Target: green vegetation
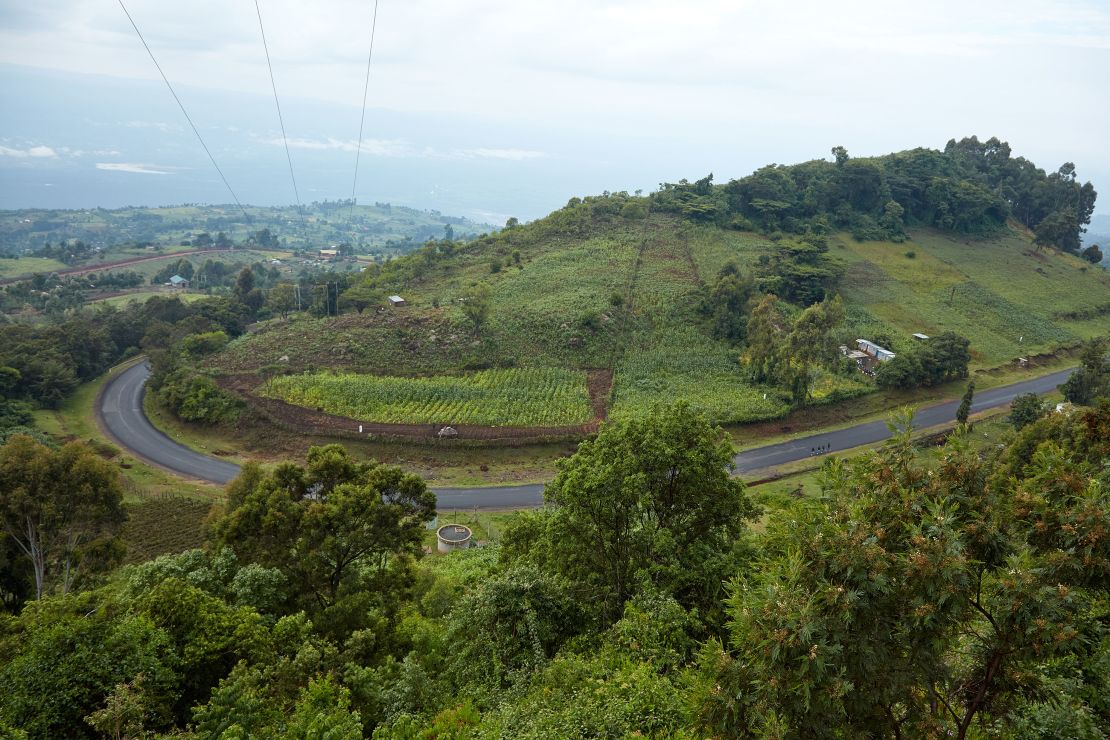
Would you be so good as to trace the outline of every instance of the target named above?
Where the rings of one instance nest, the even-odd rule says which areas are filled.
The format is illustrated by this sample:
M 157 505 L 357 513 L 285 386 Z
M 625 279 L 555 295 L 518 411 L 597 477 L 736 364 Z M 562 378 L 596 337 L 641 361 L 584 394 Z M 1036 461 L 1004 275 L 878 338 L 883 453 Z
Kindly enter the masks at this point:
M 1078 229 L 1095 195 L 1068 170 L 1046 175 L 999 143 L 964 140 L 940 152 L 917 150 L 874 160 L 855 160 L 840 152 L 837 161 L 768 169 L 721 187 L 707 180 L 670 186 L 647 198 L 618 193 L 569 200 L 567 206 L 531 224 L 512 223 L 500 232 L 467 242 L 431 241 L 409 257 L 370 267 L 362 277 L 344 278 L 338 302 L 329 296 L 312 309 L 318 316 L 346 308 L 357 311 L 334 319 L 273 322 L 204 362 L 214 374 L 245 375 L 334 371 L 379 376 L 431 379 L 491 368 L 606 369 L 614 373 L 609 412 L 617 419 L 642 414 L 658 397 L 687 401 L 719 422 L 744 423 L 780 418 L 802 407 L 833 403 L 874 391 L 877 383 L 840 359 L 838 347 L 866 337 L 897 353 L 901 368 L 882 382 L 896 389 L 938 384 L 1038 354 L 1050 354 L 1110 331 L 1110 275 L 1074 255 L 1043 246 L 1027 228 L 1062 209 L 1073 209 Z M 752 311 L 767 294 L 779 298 L 757 318 L 758 337 L 751 334 Z M 290 310 L 291 298 L 284 290 L 269 301 L 283 315 Z M 815 205 L 802 197 L 801 178 L 814 176 Z M 754 194 L 775 182 L 789 192 L 781 198 Z M 385 307 L 384 295 L 402 294 L 405 307 Z M 921 347 L 911 337 L 915 332 L 935 337 Z M 746 210 L 762 198 L 762 215 Z M 877 212 L 861 204 L 878 197 Z M 1008 201 L 996 192 L 1010 187 Z
M 296 405 L 322 409 L 334 414 L 386 423 L 452 423 L 489 425 L 556 426 L 583 423 L 592 418 L 585 373 L 551 368 L 529 368 L 480 371 L 469 375 L 416 378 L 324 373 L 273 377 L 259 391 L 262 396 L 277 398 Z
M 17 258 L 0 259 L 0 278 L 16 277 L 37 272 L 52 272 L 64 268 L 65 264 L 55 259 L 38 257 L 21 257 Z
M 246 243 L 266 249 L 308 248 L 345 243 L 350 253 L 383 255 L 404 253 L 428 239 L 444 236 L 446 226 L 451 228 L 452 237 L 464 238 L 493 228 L 464 219 L 383 203 L 356 206 L 352 211 L 350 201 L 306 203 L 301 211 L 293 207 L 245 207 L 250 221 L 245 221 L 238 207 L 186 205 L 173 207 L 72 210 L 25 209 L 0 212 L 0 254 L 17 254 L 34 249 L 71 264 L 99 253 L 106 260 L 148 254 L 147 245 L 168 251 L 184 248 L 224 248 L 233 243 Z M 9 273 L 3 267 L 9 260 L 0 259 L 0 276 L 40 271 L 38 267 Z
M 142 303 L 153 297 L 167 297 L 171 295 L 185 303 L 189 303 L 204 299 L 206 295 L 197 293 L 175 292 L 171 294 L 160 291 L 138 291 L 96 300 L 93 303 L 113 306 L 119 308 L 131 303 Z
M 722 186 L 714 186 L 712 174 L 695 182 L 665 183 L 652 197 L 654 207 L 690 219 L 738 229 L 757 227 L 767 233 L 779 230 L 795 234 L 847 230 L 858 240 L 884 239 L 903 240 L 906 227 L 931 227 L 962 234 L 987 234 L 998 231 L 1010 217 L 1035 232 L 1036 243 L 1078 254 L 1082 231 L 1091 219 L 1097 194 L 1090 182 L 1081 185 L 1071 162 L 1048 174 L 1023 157 L 1012 157 L 1010 145 L 995 138 L 982 142 L 972 137 L 948 142 L 943 152 L 920 148 L 879 157 L 851 158 L 843 147 L 833 147 L 834 162 L 816 160 L 790 166 L 772 164 Z
M 495 545 L 421 558 L 435 501 L 421 480 L 388 466 L 358 463 L 337 446 L 312 449 L 306 465 L 246 466 L 213 516 L 205 548 L 129 564 L 68 594 L 12 591 L 31 576 L 0 562 L 0 581 L 10 615 L 0 623 L 0 728 L 17 727 L 32 738 L 193 732 L 202 736 L 457 737 L 619 737 L 882 736 L 1018 737 L 1063 735 L 1095 739 L 1110 720 L 1107 637 L 1110 509 L 1105 462 L 1110 453 L 1110 403 L 1040 418 L 1016 433 L 1000 418 L 954 434 L 943 448 L 919 450 L 902 434 L 880 449 L 750 492 L 727 472 L 732 449 L 725 434 L 681 404 L 607 426 L 561 466 L 544 510 L 472 521 Z M 201 506 L 183 514 L 195 533 Z

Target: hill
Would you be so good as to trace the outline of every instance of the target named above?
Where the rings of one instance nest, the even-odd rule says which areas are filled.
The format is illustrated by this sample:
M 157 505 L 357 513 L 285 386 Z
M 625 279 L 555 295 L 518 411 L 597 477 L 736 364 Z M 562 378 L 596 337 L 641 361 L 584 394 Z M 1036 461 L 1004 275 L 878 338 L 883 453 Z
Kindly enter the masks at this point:
M 746 276 L 771 269 L 789 240 L 648 211 L 648 199 L 617 194 L 588 200 L 590 216 L 583 216 L 581 201 L 531 224 L 511 228 L 468 245 L 433 244 L 369 278 L 376 289 L 402 294 L 407 305 L 329 318 L 299 317 L 288 322 L 274 321 L 234 342 L 207 363 L 216 374 L 243 379 L 273 374 L 310 374 L 298 382 L 247 383 L 254 392 L 346 417 L 376 421 L 372 409 L 344 398 L 373 396 L 381 390 L 363 380 L 347 394 L 340 379 L 322 377 L 334 370 L 377 376 L 455 376 L 487 368 L 613 371 L 609 413 L 617 417 L 638 412 L 658 401 L 686 400 L 720 422 L 738 423 L 784 416 L 795 403 L 788 388 L 772 382 L 757 382 L 739 361 L 745 346 L 716 337 L 705 307 L 723 267 L 732 262 Z M 843 298 L 846 317 L 831 335 L 832 344 L 853 344 L 857 337 L 882 337 L 896 353 L 912 349 L 911 334 L 954 331 L 971 339 L 972 367 L 993 367 L 1110 331 L 1110 275 L 1072 255 L 1036 246 L 1026 228 L 1011 222 L 985 237 L 952 234 L 929 228 L 910 228 L 900 242 L 860 241 L 841 231 L 827 236 L 827 260 L 841 276 L 835 289 Z M 854 371 L 818 368 L 813 371 L 810 404 L 827 403 L 875 390 L 874 381 Z M 440 391 L 440 397 L 411 397 L 411 422 L 459 422 L 453 406 L 433 406 L 448 397 L 465 404 L 470 395 L 457 388 Z M 489 317 L 476 332 L 465 310 L 477 286 L 489 286 Z M 800 315 L 802 306 L 782 305 L 787 319 Z M 390 421 L 406 418 L 391 411 Z M 534 392 L 555 393 L 549 386 Z

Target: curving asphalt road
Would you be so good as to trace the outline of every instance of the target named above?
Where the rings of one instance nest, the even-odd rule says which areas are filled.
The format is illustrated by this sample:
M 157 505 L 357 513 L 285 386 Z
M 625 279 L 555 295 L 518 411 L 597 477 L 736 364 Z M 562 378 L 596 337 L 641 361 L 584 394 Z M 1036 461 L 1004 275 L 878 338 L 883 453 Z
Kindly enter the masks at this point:
M 98 400 L 98 415 L 104 428 L 115 441 L 138 457 L 184 476 L 224 485 L 239 473 L 239 465 L 193 451 L 172 440 L 150 423 L 143 409 L 143 391 L 151 370 L 145 361 L 123 370 L 106 384 Z M 812 455 L 815 448 L 824 447 L 826 454 L 886 440 L 890 434 L 885 421 L 874 421 L 740 452 L 734 458 L 737 473 L 745 473 L 803 459 Z M 476 488 L 434 488 L 441 509 L 497 509 L 537 506 L 542 504 L 543 484 Z M 1027 393 L 1048 393 L 1064 382 L 1075 369 L 1069 369 L 1037 378 L 987 390 L 975 395 L 972 411 L 976 412 L 1008 405 L 1016 396 Z M 952 401 L 918 409 L 915 415 L 915 428 L 926 428 L 954 421 L 959 402 Z

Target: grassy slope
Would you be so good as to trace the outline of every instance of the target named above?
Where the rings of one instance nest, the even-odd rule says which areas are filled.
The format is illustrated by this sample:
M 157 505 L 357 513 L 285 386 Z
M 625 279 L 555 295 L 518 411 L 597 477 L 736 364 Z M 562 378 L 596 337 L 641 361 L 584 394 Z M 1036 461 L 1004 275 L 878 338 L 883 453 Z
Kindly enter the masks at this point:
M 391 375 L 434 375 L 496 365 L 615 368 L 612 414 L 630 413 L 658 400 L 687 399 L 721 421 L 738 422 L 779 417 L 788 411 L 781 390 L 749 385 L 735 362 L 737 350 L 710 338 L 700 327 L 694 308 L 699 290 L 730 259 L 749 271 L 777 247 L 763 236 L 699 226 L 654 214 L 648 221 L 626 221 L 594 226 L 584 238 L 544 232 L 543 223 L 504 232 L 498 239 L 436 263 L 425 276 L 401 290 L 410 306 L 374 314 L 273 323 L 267 331 L 235 341 L 213 364 L 226 372 L 253 372 L 288 355 L 291 369 L 334 367 Z M 912 331 L 933 334 L 950 329 L 971 337 L 975 369 L 1001 366 L 1020 356 L 1049 351 L 1110 330 L 1110 312 L 1094 313 L 1083 319 L 1064 317 L 1110 302 L 1110 275 L 1066 254 L 1034 251 L 1026 234 L 1010 229 L 990 240 L 966 240 L 928 231 L 914 233 L 906 244 L 858 243 L 845 236 L 834 237 L 830 253 L 846 265 L 841 289 L 850 313 L 842 341 L 886 333 L 897 350 L 910 346 Z M 478 339 L 467 328 L 455 299 L 474 282 L 487 282 L 494 291 L 490 324 Z M 864 391 L 856 379 L 828 379 L 824 390 Z M 519 250 L 522 262 L 491 273 L 490 260 L 508 261 Z M 621 295 L 623 306 L 609 305 L 613 293 Z M 592 327 L 582 321 L 593 315 Z
M 148 299 L 155 296 L 170 297 L 175 297 L 186 303 L 196 301 L 208 297 L 204 294 L 198 293 L 189 293 L 181 291 L 159 291 L 142 290 L 134 292 L 127 293 L 106 298 L 97 299 L 90 302 L 120 307 L 131 302 L 144 302 Z
M 0 259 L 0 278 L 16 277 L 37 272 L 49 272 L 66 268 L 65 264 L 57 260 L 38 257 L 22 257 L 15 259 Z

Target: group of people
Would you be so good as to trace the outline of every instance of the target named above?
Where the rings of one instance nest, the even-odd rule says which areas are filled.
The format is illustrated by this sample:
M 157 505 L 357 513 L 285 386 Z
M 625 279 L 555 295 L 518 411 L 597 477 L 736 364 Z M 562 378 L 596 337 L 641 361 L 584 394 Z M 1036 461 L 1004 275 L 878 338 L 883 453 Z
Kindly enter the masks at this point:
M 811 456 L 821 455 L 831 450 L 831 443 L 827 443 L 816 447 L 811 447 Z

